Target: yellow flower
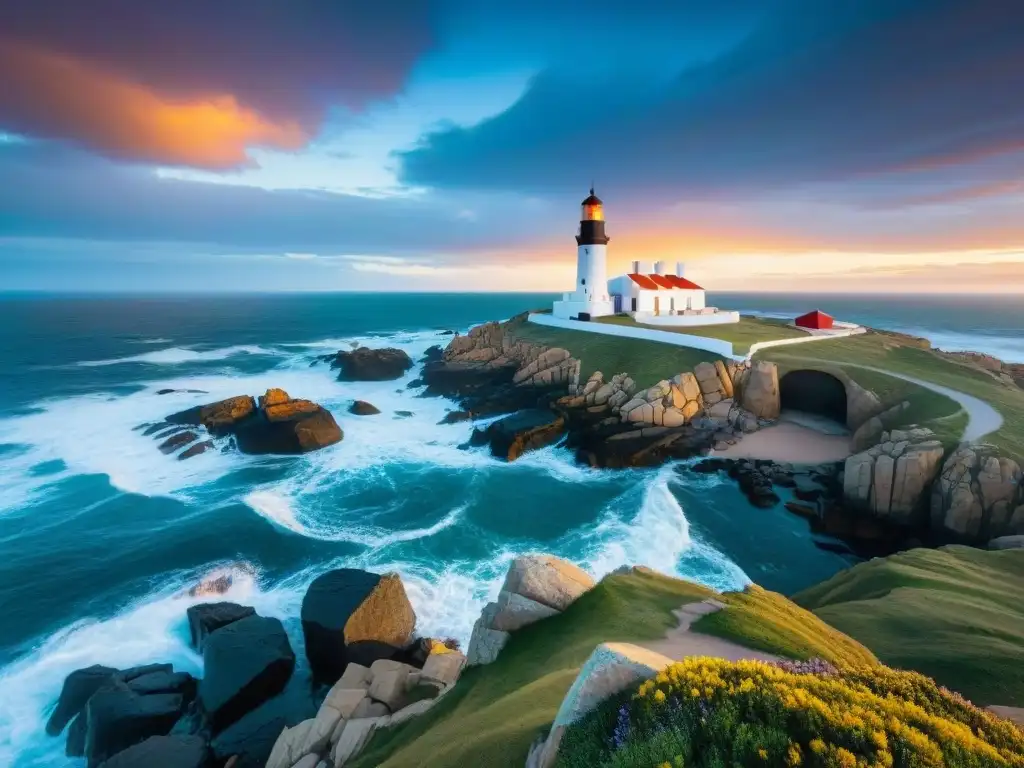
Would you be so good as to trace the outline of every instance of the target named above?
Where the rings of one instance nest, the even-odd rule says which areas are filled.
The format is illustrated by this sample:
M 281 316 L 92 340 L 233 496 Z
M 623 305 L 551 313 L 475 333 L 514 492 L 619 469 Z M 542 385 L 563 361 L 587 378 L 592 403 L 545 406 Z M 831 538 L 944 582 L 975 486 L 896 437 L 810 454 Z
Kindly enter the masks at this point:
M 763 748 L 759 748 L 758 753 L 759 757 L 763 760 L 767 760 L 768 758 L 768 754 L 767 750 Z
M 661 690 L 657 690 L 654 694 L 653 698 L 655 702 L 659 704 L 663 703 L 666 699 L 665 693 Z
M 814 754 L 820 755 L 824 753 L 826 749 L 825 742 L 820 738 L 815 738 L 809 743 L 809 747 Z
M 799 744 L 794 743 L 790 743 L 787 751 L 786 760 L 787 766 L 791 766 L 794 768 L 801 765 L 803 761 L 802 753 Z

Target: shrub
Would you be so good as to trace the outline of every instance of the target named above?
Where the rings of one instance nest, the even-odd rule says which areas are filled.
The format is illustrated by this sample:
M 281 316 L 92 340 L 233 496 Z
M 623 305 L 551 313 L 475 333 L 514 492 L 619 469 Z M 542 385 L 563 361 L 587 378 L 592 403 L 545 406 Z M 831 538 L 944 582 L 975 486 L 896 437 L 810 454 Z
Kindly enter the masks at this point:
M 1024 733 L 1011 723 L 979 709 L 921 675 L 878 666 L 841 668 L 815 660 L 799 663 L 731 662 L 716 658 L 694 657 L 672 665 L 631 692 L 615 697 L 566 730 L 560 751 L 558 768 L 634 768 L 723 767 L 728 766 L 878 768 L 1024 766 Z

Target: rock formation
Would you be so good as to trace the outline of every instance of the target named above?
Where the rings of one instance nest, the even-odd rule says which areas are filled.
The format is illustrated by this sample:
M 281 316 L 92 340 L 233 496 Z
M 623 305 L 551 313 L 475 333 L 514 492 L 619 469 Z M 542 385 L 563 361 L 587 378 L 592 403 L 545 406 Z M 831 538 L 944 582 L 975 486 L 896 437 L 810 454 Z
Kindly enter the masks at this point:
M 556 442 L 565 430 L 565 419 L 547 409 L 528 409 L 491 423 L 485 428 L 475 430 L 470 444 L 479 445 L 489 444 L 493 456 L 513 462 L 526 451 L 538 449 Z
M 353 662 L 368 666 L 378 659 L 390 659 L 411 641 L 415 623 L 415 615 L 398 574 L 379 575 L 356 569 L 337 569 L 326 572 L 312 582 L 303 599 L 301 613 L 306 654 L 315 681 L 332 684 L 340 678 L 348 665 Z
M 362 400 L 355 400 L 349 408 L 349 412 L 355 415 L 364 416 L 375 415 L 381 412 L 377 407 L 370 403 Z
M 147 427 L 143 434 L 152 434 L 163 441 L 158 448 L 166 454 L 189 445 L 178 457 L 185 460 L 207 450 L 214 445 L 210 440 L 199 442 L 199 428 L 204 428 L 211 435 L 217 437 L 231 435 L 242 452 L 256 454 L 297 454 L 319 449 L 338 442 L 343 438 L 343 434 L 330 412 L 312 401 L 292 398 L 282 389 L 270 389 L 257 401 L 251 396 L 240 396 L 193 408 L 168 416 L 164 423 Z M 160 432 L 160 426 L 176 425 Z
M 998 456 L 996 449 L 989 446 L 962 445 L 945 461 L 940 475 L 934 484 L 931 496 L 931 522 L 933 530 L 941 537 L 977 543 L 1001 537 L 1024 534 L 1024 487 L 1021 468 L 1018 463 L 1008 458 Z
M 191 643 L 194 649 L 201 652 L 206 639 L 215 631 L 236 621 L 256 614 L 253 608 L 228 602 L 206 603 L 190 606 L 187 610 L 187 618 L 190 629 Z
M 340 351 L 332 355 L 322 356 L 322 360 L 329 361 L 332 369 L 340 369 L 339 380 L 358 381 L 381 381 L 399 379 L 413 366 L 413 362 L 407 353 L 400 349 L 394 348 L 373 349 L 365 347 L 358 347 L 351 351 Z
M 743 385 L 741 403 L 744 409 L 760 419 L 774 419 L 778 418 L 781 408 L 778 370 L 776 364 L 765 361 L 755 361 L 752 366 Z
M 944 451 L 941 443 L 930 430 L 918 427 L 882 433 L 881 443 L 848 458 L 845 463 L 844 496 L 846 503 L 853 508 L 865 510 L 894 524 L 911 527 L 923 525 L 927 517 L 927 490 L 938 473 Z
M 595 582 L 586 572 L 569 562 L 549 555 L 532 555 L 516 558 L 510 567 L 497 600 L 485 606 L 474 626 L 467 655 L 469 665 L 481 665 L 493 662 L 507 642 L 510 632 L 562 612 L 583 594 L 593 588 Z

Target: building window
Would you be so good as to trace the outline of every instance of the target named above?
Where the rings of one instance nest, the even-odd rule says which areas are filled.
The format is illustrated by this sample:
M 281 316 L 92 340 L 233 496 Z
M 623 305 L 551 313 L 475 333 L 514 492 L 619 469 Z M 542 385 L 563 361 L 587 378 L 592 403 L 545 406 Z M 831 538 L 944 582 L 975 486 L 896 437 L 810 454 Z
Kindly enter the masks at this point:
M 583 278 L 581 280 L 581 285 L 586 285 L 586 280 L 587 279 Z
M 636 299 L 635 297 L 631 299 L 631 308 L 633 312 L 637 311 L 637 297 Z

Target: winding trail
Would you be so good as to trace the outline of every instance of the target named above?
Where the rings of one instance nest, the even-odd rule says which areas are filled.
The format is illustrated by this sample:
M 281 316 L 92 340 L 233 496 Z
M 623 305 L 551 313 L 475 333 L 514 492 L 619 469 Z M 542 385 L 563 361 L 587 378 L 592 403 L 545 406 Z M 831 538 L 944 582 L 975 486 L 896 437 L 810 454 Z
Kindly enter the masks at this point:
M 925 380 L 899 373 L 888 369 L 846 362 L 836 363 L 839 367 L 848 368 L 852 367 L 879 373 L 903 380 L 946 396 L 958 403 L 968 416 L 968 422 L 960 440 L 967 442 L 976 441 L 1000 429 L 1003 423 L 1003 416 L 987 402 L 971 395 Z M 810 362 L 820 363 L 825 362 L 815 358 L 798 358 Z

